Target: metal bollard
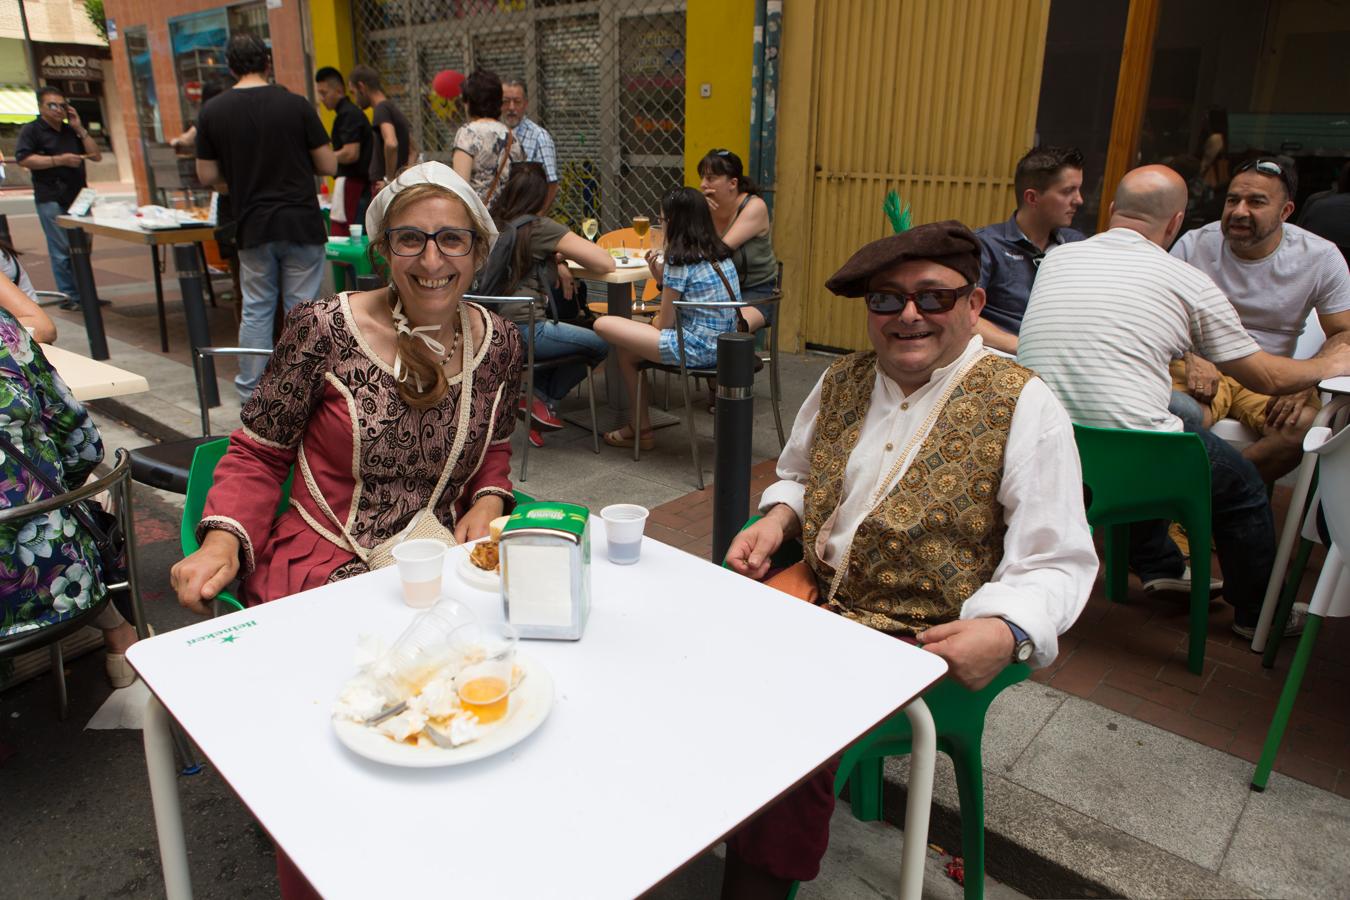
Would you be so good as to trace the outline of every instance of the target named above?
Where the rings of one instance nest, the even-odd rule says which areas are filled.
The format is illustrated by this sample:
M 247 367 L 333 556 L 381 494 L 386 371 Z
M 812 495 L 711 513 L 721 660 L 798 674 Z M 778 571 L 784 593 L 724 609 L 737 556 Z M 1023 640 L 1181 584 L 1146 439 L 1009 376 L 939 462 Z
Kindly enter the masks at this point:
M 91 237 L 81 228 L 66 228 L 72 270 L 82 309 L 86 331 L 90 347 L 90 356 L 97 361 L 110 359 L 104 325 L 91 264 Z
M 0 238 L 11 245 L 13 245 L 13 242 L 7 216 L 4 214 L 0 214 Z
M 194 244 L 179 244 L 173 246 L 174 262 L 179 284 L 190 345 L 193 349 L 211 346 L 209 326 L 206 314 L 203 287 L 204 276 L 199 252 Z M 209 407 L 220 406 L 220 401 L 213 360 L 203 357 L 200 369 L 206 402 Z
M 731 543 L 744 524 L 749 507 L 751 452 L 753 424 L 754 335 L 739 333 L 724 333 L 718 337 L 718 381 L 714 437 L 713 562 L 721 564 Z

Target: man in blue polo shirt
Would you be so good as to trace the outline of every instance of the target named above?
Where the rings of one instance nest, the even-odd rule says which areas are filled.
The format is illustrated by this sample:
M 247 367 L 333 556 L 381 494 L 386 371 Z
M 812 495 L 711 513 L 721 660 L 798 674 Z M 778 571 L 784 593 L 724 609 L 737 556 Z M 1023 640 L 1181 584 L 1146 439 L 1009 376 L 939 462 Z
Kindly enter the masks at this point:
M 980 286 L 986 291 L 986 303 L 976 328 L 987 346 L 1008 353 L 1017 353 L 1017 339 L 1037 269 L 1047 252 L 1062 243 L 1084 240 L 1085 235 L 1069 226 L 1082 203 L 1083 156 L 1076 148 L 1034 147 L 1017 163 L 1014 181 L 1018 207 L 1009 220 L 980 227 L 976 232 L 983 246 Z
M 74 278 L 67 235 L 55 219 L 65 213 L 86 184 L 85 159 L 100 161 L 101 154 L 93 138 L 84 127 L 76 110 L 68 104 L 62 92 L 55 87 L 45 86 L 37 90 L 40 117 L 25 125 L 20 132 L 15 151 L 15 161 L 31 172 L 36 209 L 46 240 L 57 289 L 71 298 L 61 304 L 64 309 L 79 308 L 79 295 Z

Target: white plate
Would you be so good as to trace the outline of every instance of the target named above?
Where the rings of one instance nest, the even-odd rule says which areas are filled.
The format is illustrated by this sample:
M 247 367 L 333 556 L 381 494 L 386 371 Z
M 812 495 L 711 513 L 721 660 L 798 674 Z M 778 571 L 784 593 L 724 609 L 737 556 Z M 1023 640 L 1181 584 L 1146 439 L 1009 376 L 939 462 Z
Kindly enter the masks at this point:
M 636 259 L 631 257 L 625 260 L 616 260 L 616 268 L 633 268 L 647 265 L 644 259 Z
M 554 685 L 550 674 L 541 664 L 529 657 L 517 655 L 516 662 L 523 672 L 523 680 L 512 695 L 506 718 L 485 728 L 485 733 L 476 740 L 452 749 L 437 747 L 418 747 L 394 741 L 372 728 L 350 721 L 333 721 L 338 739 L 355 754 L 376 762 L 401 767 L 440 767 L 464 764 L 491 756 L 511 748 L 534 732 L 549 715 L 554 701 Z
M 501 582 L 499 572 L 490 572 L 482 569 L 473 564 L 469 558 L 468 552 L 461 554 L 454 572 L 467 584 L 472 587 L 489 592 L 500 592 Z M 467 550 L 472 551 L 471 544 Z

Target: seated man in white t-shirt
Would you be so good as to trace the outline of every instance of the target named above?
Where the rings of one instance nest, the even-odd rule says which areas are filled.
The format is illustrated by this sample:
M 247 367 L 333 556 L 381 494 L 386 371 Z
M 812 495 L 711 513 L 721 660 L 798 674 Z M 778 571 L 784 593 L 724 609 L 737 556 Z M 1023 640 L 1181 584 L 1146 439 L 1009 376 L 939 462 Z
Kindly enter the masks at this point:
M 1038 273 L 1019 337 L 1018 362 L 1033 369 L 1054 390 L 1075 423 L 1086 426 L 1180 432 L 1183 423 L 1168 410 L 1171 388 L 1168 363 L 1191 346 L 1243 386 L 1268 394 L 1286 394 L 1305 389 L 1325 378 L 1350 373 L 1350 346 L 1338 345 L 1313 360 L 1297 361 L 1262 351 L 1210 277 L 1165 252 L 1182 224 L 1188 191 L 1179 174 L 1164 166 L 1146 166 L 1127 173 L 1116 190 L 1108 230 L 1087 240 L 1063 246 L 1045 260 Z M 1233 631 L 1251 638 L 1273 563 L 1275 534 L 1269 503 L 1257 469 L 1230 446 L 1203 428 L 1200 433 L 1211 462 L 1213 533 L 1226 583 L 1225 597 L 1235 610 Z M 1130 561 L 1147 589 L 1184 587 L 1184 560 L 1166 533 L 1166 522 L 1132 528 Z M 1291 630 L 1301 630 L 1301 617 L 1291 617 Z
M 1221 220 L 1182 235 L 1170 253 L 1209 275 L 1230 300 L 1245 328 L 1265 352 L 1291 357 L 1308 316 L 1315 309 L 1329 343 L 1350 342 L 1350 278 L 1344 258 L 1333 243 L 1285 221 L 1294 210 L 1295 174 L 1285 162 L 1260 157 L 1242 164 L 1229 184 Z M 1244 387 L 1229 375 L 1223 375 L 1201 354 L 1190 352 L 1173 364 L 1173 410 L 1192 423 L 1201 416 L 1204 426 L 1226 417 L 1236 419 L 1263 436 L 1242 451 L 1268 482 L 1290 471 L 1300 460 L 1303 439 L 1318 406 L 1316 388 L 1275 398 Z

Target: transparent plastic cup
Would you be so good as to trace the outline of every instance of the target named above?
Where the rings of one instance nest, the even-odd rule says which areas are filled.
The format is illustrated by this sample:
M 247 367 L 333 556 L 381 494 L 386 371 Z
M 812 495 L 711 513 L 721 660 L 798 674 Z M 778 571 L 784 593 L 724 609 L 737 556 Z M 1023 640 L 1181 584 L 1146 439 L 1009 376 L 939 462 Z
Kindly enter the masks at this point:
M 427 682 L 445 667 L 456 662 L 457 656 L 452 639 L 454 632 L 476 624 L 476 616 L 464 605 L 445 596 L 433 606 L 417 616 L 389 649 L 386 658 L 389 665 L 391 686 L 399 697 L 406 697 L 421 691 Z
M 611 562 L 620 565 L 632 565 L 639 561 L 643 534 L 649 511 L 644 507 L 634 504 L 615 504 L 604 507 L 599 514 L 605 525 L 608 555 Z
M 460 666 L 455 682 L 461 705 L 477 716 L 480 723 L 487 724 L 504 718 L 509 710 L 509 700 L 513 681 L 518 632 L 508 623 L 476 623 L 459 628 L 451 637 L 452 650 Z
M 436 603 L 441 591 L 441 582 L 447 545 L 439 541 L 431 539 L 416 539 L 402 542 L 393 548 L 392 553 L 398 567 L 405 603 L 412 608 L 427 608 Z

